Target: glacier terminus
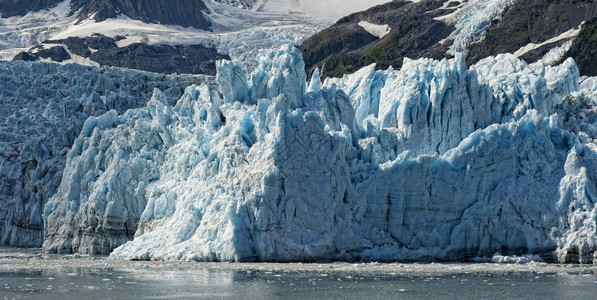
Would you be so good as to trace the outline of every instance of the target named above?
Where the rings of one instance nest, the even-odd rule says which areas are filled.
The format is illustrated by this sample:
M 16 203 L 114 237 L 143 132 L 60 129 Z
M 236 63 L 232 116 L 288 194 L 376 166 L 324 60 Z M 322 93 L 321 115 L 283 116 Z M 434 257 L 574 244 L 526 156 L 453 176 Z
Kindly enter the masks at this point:
M 374 64 L 345 77 L 321 80 L 317 69 L 309 80 L 301 54 L 293 45 L 260 52 L 253 71 L 238 62 L 218 61 L 216 83 L 189 85 L 174 104 L 169 93 L 155 89 L 148 101 L 122 109 L 107 107 L 105 113 L 89 114 L 66 156 L 61 178 L 48 177 L 57 186 L 42 210 L 30 213 L 43 219 L 43 249 L 49 252 L 107 254 L 116 259 L 213 261 L 382 261 L 431 259 L 456 260 L 485 256 L 533 254 L 553 262 L 592 263 L 597 260 L 597 142 L 597 78 L 581 77 L 572 58 L 555 67 L 540 61 L 530 65 L 509 53 L 486 58 L 468 68 L 461 53 L 450 59 L 405 59 L 400 70 L 377 71 Z M 10 164 L 10 158 L 1 155 L 0 166 Z

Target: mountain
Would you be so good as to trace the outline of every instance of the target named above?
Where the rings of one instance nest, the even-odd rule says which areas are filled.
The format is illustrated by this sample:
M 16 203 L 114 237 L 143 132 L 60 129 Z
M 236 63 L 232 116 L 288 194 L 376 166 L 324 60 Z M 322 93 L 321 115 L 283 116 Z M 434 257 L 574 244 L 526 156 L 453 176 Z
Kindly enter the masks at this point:
M 415 3 L 407 1 L 395 1 L 371 9 L 342 18 L 337 23 L 306 40 L 299 48 L 302 52 L 308 71 L 312 72 L 315 67 L 321 67 L 325 64 L 323 71 L 324 77 L 333 76 L 340 76 L 346 72 L 353 72 L 363 66 L 376 62 L 380 68 L 386 68 L 391 65 L 397 68 L 401 66 L 403 57 L 410 55 L 414 58 L 424 57 L 437 58 L 443 58 L 449 46 L 439 42 L 449 36 L 456 28 L 434 18 L 452 10 L 441 9 L 442 5 L 441 1 L 423 1 Z M 388 32 L 382 35 L 376 35 L 367 30 L 368 26 L 388 27 Z
M 166 74 L 177 73 L 198 74 L 215 75 L 215 61 L 222 59 L 231 59 L 228 55 L 221 54 L 214 48 L 201 45 L 150 45 L 140 42 L 121 47 L 116 43 L 125 37 L 110 38 L 101 34 L 96 34 L 84 38 L 72 37 L 62 40 L 47 40 L 26 52 L 19 53 L 12 60 L 36 61 L 42 59 L 48 59 L 59 63 L 71 60 L 76 56 L 104 66 L 112 66 Z
M 31 11 L 39 11 L 43 9 L 48 9 L 56 6 L 64 0 L 34 0 L 30 1 L 20 0 L 0 0 L 0 13 L 1 17 L 5 18 L 17 16 L 23 16 Z
M 289 43 L 298 45 L 306 38 L 329 24 L 325 19 L 286 13 L 259 12 L 235 8 L 232 3 L 226 4 L 198 1 L 160 1 L 102 0 L 87 1 L 74 0 L 57 3 L 45 2 L 27 12 L 16 4 L 27 7 L 27 1 L 10 2 L 4 9 L 3 15 L 10 16 L 19 12 L 26 15 L 0 18 L 0 55 L 9 60 L 42 61 L 51 61 L 63 64 L 74 63 L 97 66 L 115 66 L 161 73 L 187 73 L 215 75 L 215 61 L 222 59 L 252 59 L 248 64 L 253 64 L 258 48 Z M 268 1 L 265 9 L 275 9 Z M 281 4 L 293 4 L 282 0 Z
M 96 21 L 103 21 L 110 18 L 115 18 L 121 15 L 125 15 L 131 19 L 138 20 L 148 23 L 154 23 L 170 25 L 179 25 L 185 27 L 191 27 L 206 30 L 210 30 L 210 22 L 207 16 L 210 12 L 203 0 L 74 0 L 72 6 L 72 12 L 79 11 L 79 19 L 83 20 L 93 16 Z
M 597 57 L 597 19 L 593 19 L 584 23 L 582 30 L 574 40 L 570 47 L 560 60 L 561 62 L 568 58 L 574 58 L 577 63 L 578 63 L 581 74 L 593 76 L 597 76 L 597 62 L 594 57 Z
M 61 63 L 74 61 L 82 63 L 130 68 L 146 71 L 165 73 L 187 73 L 215 75 L 215 61 L 219 59 L 230 59 L 228 55 L 221 54 L 214 48 L 201 45 L 150 45 L 146 43 L 139 42 L 120 47 L 116 43 L 125 37 L 108 37 L 94 32 L 91 36 L 81 37 L 73 36 L 60 40 L 45 40 L 26 51 L 19 53 L 12 59 L 17 60 L 34 61 L 45 59 Z M 112 19 L 124 17 L 150 24 L 176 25 L 204 30 L 211 30 L 211 24 L 208 16 L 211 12 L 202 0 L 185 1 L 145 0 L 73 0 L 68 2 L 69 10 L 65 17 L 74 17 L 78 23 L 87 22 L 91 18 L 98 23 Z M 30 6 L 28 1 L 5 1 L 0 4 L 2 16 L 24 15 L 31 10 L 36 11 L 49 10 L 65 2 L 61 1 L 43 1 Z
M 484 58 L 502 53 L 512 53 L 530 63 L 537 61 L 555 47 L 564 45 L 578 34 L 583 24 L 597 16 L 597 4 L 590 0 L 537 1 L 531 0 L 484 0 L 456 1 L 434 0 L 410 1 L 396 0 L 389 3 L 345 17 L 329 28 L 306 40 L 300 47 L 303 52 L 308 72 L 313 72 L 314 68 L 323 68 L 323 75 L 337 77 L 372 63 L 376 63 L 378 69 L 386 69 L 390 66 L 399 69 L 405 56 L 412 59 L 427 57 L 438 59 L 453 57 L 456 52 L 465 52 L 468 66 Z M 387 28 L 387 32 L 380 36 L 374 32 L 381 27 Z M 595 74 L 584 71 L 595 72 L 581 67 L 584 75 Z
M 582 0 L 552 1 L 543 0 L 521 0 L 515 2 L 510 8 L 505 11 L 499 22 L 490 26 L 484 40 L 472 46 L 469 55 L 469 63 L 473 63 L 485 57 L 499 53 L 516 53 L 525 60 L 533 62 L 539 59 L 550 49 L 560 45 L 576 36 L 581 25 L 597 17 L 597 5 L 596 1 Z
M 0 62 L 0 244 L 43 247 L 44 252 L 106 254 L 116 259 L 208 261 L 468 261 L 496 255 L 535 255 L 548 262 L 597 264 L 597 77 L 580 76 L 590 67 L 595 31 L 592 2 L 504 0 L 432 1 L 396 1 L 345 17 L 299 46 L 308 32 L 316 30 L 324 21 L 294 14 L 263 12 L 217 3 L 210 3 L 212 32 L 177 26 L 147 23 L 126 17 L 105 20 L 77 19 L 64 2 L 50 10 L 1 20 L 18 32 L 0 34 L 0 41 L 15 41 L 47 35 L 46 41 L 21 55 L 87 61 L 112 53 L 109 59 L 137 65 L 145 63 L 126 55 L 149 53 L 166 61 L 170 50 L 187 55 L 195 44 L 225 52 L 232 60 L 218 60 L 213 67 L 217 76 L 167 75 L 115 68 L 34 62 Z M 482 43 L 489 49 L 515 49 L 514 53 L 483 54 Z M 540 27 L 547 22 L 545 15 L 556 18 L 554 28 Z M 22 31 L 10 24 L 30 24 Z
M 97 21 L 103 21 L 110 18 L 115 18 L 121 15 L 125 15 L 129 18 L 149 23 L 157 23 L 173 25 L 179 25 L 185 27 L 193 27 L 199 29 L 209 30 L 210 24 L 207 16 L 210 12 L 203 0 L 71 0 L 69 14 L 76 15 L 79 20 L 83 20 L 92 17 Z M 0 13 L 3 18 L 18 16 L 23 16 L 28 12 L 33 12 L 53 8 L 65 0 L 0 0 Z

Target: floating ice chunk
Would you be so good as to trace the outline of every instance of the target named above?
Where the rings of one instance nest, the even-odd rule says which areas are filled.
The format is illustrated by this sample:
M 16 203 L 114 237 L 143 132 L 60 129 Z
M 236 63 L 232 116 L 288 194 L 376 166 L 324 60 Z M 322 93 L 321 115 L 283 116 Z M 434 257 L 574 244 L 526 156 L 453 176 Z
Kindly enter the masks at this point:
M 492 257 L 491 261 L 494 263 L 518 264 L 525 264 L 533 262 L 538 262 L 542 261 L 541 257 L 537 255 L 527 254 L 528 255 L 516 256 L 517 255 L 509 256 L 504 256 L 498 253 L 497 253 Z

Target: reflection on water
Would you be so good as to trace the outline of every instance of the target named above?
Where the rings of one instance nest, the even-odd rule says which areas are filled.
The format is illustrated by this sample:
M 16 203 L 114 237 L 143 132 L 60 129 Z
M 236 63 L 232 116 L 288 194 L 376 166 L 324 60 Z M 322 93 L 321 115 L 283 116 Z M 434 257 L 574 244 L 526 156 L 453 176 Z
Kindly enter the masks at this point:
M 365 299 L 369 298 L 438 299 L 466 298 L 471 299 L 522 299 L 595 299 L 597 295 L 597 268 L 592 266 L 552 265 L 534 263 L 525 265 L 469 264 L 280 264 L 183 263 L 114 261 L 103 258 L 74 259 L 73 256 L 43 255 L 37 250 L 26 250 L 10 248 L 0 248 L 0 299 L 81 299 L 90 298 L 113 299 L 198 299 Z

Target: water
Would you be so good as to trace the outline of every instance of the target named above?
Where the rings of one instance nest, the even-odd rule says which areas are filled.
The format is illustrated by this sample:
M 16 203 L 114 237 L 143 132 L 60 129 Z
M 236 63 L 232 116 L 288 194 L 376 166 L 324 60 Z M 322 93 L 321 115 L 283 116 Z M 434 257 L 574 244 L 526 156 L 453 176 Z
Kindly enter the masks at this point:
M 597 299 L 597 266 L 553 265 L 538 263 L 514 265 L 482 264 L 367 264 L 334 263 L 330 264 L 255 264 L 114 261 L 104 258 L 74 257 L 70 255 L 44 255 L 38 250 L 6 248 L 0 248 L 0 299 L 86 299 L 90 298 L 113 299 L 326 299 L 516 299 Z

